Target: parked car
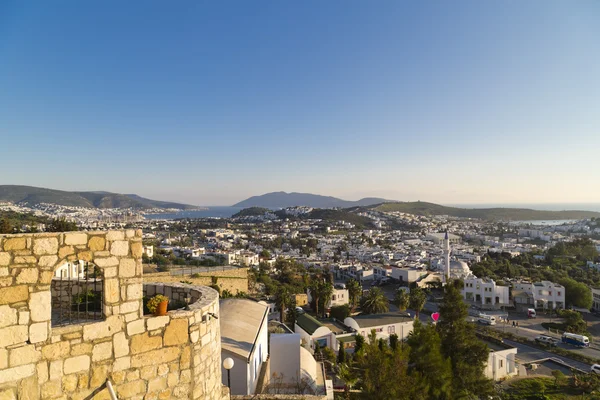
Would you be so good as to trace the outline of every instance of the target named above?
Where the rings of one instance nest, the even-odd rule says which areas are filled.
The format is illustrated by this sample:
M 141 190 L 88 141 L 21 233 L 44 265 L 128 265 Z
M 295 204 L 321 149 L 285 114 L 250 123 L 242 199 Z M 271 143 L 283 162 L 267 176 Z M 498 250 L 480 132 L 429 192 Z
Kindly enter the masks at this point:
M 591 366 L 591 372 L 593 372 L 597 374 L 600 374 L 600 364 L 595 364 Z
M 539 344 L 542 344 L 554 347 L 556 347 L 558 343 L 558 340 L 549 336 L 543 335 L 541 335 L 535 338 L 535 342 Z

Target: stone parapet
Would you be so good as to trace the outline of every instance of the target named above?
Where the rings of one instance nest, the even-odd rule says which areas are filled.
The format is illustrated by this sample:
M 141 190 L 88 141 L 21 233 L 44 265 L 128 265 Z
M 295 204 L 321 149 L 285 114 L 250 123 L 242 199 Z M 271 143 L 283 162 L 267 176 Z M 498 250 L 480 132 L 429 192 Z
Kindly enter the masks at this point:
M 0 398 L 37 399 L 109 399 L 105 381 L 111 381 L 119 399 L 222 399 L 220 339 L 218 293 L 211 288 L 179 284 L 142 284 L 142 231 L 120 230 L 116 231 L 0 235 Z M 100 320 L 57 327 L 52 326 L 52 291 L 64 293 L 66 284 L 52 282 L 55 271 L 66 263 L 80 260 L 90 262 L 98 266 L 104 302 Z M 190 300 L 184 309 L 171 311 L 165 316 L 144 316 L 142 300 L 144 293 L 163 293 L 179 301 Z M 70 286 L 69 298 L 77 286 Z

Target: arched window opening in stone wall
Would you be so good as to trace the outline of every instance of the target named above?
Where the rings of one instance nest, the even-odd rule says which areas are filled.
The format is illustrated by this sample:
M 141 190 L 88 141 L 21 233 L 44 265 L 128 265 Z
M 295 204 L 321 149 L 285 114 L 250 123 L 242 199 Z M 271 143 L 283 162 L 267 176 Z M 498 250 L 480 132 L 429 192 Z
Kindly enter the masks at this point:
M 52 327 L 84 323 L 92 321 L 100 321 L 104 319 L 104 297 L 103 272 L 99 267 L 90 262 L 79 260 L 64 263 L 54 271 L 51 287 Z

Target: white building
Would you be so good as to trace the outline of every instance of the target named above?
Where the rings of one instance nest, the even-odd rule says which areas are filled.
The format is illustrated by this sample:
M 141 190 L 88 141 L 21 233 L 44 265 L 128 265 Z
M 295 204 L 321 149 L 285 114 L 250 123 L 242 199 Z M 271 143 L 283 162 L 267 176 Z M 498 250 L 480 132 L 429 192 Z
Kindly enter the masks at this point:
M 152 258 L 154 254 L 154 246 L 152 245 L 147 245 L 149 246 L 144 245 L 143 248 L 143 254 L 145 254 L 148 258 Z
M 230 298 L 220 301 L 220 313 L 219 317 L 221 333 L 221 359 L 231 357 L 234 361 L 234 365 L 230 372 L 231 376 L 231 394 L 238 395 L 254 395 L 261 369 L 268 356 L 268 316 L 269 308 L 265 305 L 250 300 Z M 222 384 L 227 385 L 227 372 L 221 365 L 222 373 Z
M 523 308 L 530 306 L 539 309 L 563 309 L 565 306 L 565 288 L 561 285 L 548 281 L 542 281 L 534 283 L 524 282 L 517 282 L 513 284 L 513 295 L 515 306 Z
M 510 376 L 517 375 L 518 373 L 518 369 L 515 360 L 517 352 L 517 348 L 501 343 L 495 343 L 484 341 L 487 344 L 490 351 L 489 354 L 486 367 L 484 372 L 487 378 L 496 381 L 498 381 Z
M 344 288 L 334 287 L 332 295 L 330 299 L 325 303 L 325 307 L 328 309 L 334 306 L 339 306 L 344 305 L 349 303 L 349 295 L 348 290 Z M 308 303 L 312 303 L 312 298 L 310 290 L 307 290 L 307 297 Z
M 413 319 L 407 314 L 392 312 L 389 313 L 379 314 L 361 315 L 352 317 L 348 317 L 344 320 L 344 324 L 353 329 L 367 339 L 372 330 L 375 330 L 377 338 L 382 338 L 387 340 L 391 334 L 396 334 L 400 340 L 407 337 L 413 329 Z
M 404 282 L 411 283 L 416 281 L 424 275 L 427 275 L 427 271 L 423 269 L 415 268 L 407 268 L 393 267 L 391 271 L 391 277 L 400 281 L 400 282 Z
M 86 269 L 85 262 L 81 260 L 73 262 L 68 262 L 64 264 L 55 270 L 54 275 L 55 278 L 70 279 L 86 279 Z M 93 266 L 90 267 L 93 269 Z
M 467 301 L 492 308 L 509 305 L 509 286 L 497 286 L 493 279 L 486 279 L 478 278 L 473 275 L 471 275 L 463 279 L 464 285 L 462 290 L 463 298 Z
M 592 310 L 600 310 L 600 288 L 591 288 L 593 304 L 592 305 Z

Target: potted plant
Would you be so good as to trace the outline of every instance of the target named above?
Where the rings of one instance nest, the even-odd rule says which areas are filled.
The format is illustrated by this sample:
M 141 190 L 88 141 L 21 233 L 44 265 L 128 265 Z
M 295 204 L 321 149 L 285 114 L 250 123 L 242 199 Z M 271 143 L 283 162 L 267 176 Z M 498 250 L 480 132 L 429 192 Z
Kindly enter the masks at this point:
M 167 314 L 167 307 L 169 302 L 169 298 L 163 295 L 159 294 L 151 298 L 147 303 L 147 307 L 150 312 L 154 313 L 155 316 L 162 316 Z

